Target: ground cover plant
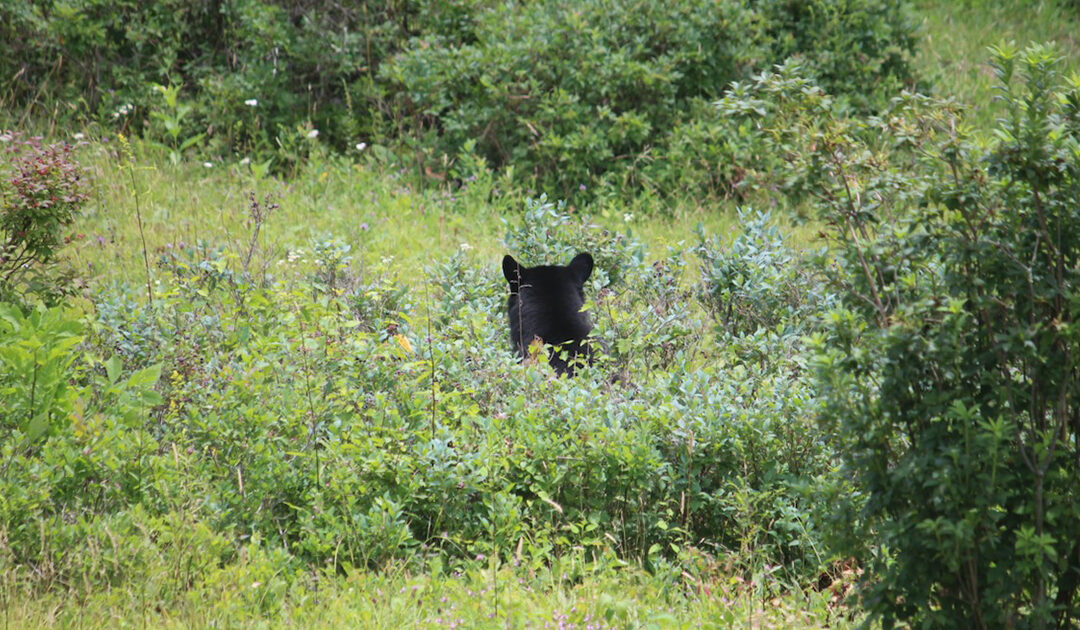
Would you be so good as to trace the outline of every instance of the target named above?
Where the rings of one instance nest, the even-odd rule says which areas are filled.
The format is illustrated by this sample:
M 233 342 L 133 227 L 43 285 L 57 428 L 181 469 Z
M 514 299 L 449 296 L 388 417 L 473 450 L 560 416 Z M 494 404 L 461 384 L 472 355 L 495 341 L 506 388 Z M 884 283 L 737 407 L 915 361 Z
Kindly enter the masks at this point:
M 1076 361 L 1074 216 L 1080 205 L 1080 85 L 1072 75 L 1076 46 L 1001 45 L 981 58 L 995 79 L 958 84 L 966 104 L 948 99 L 925 46 L 978 6 L 826 1 L 809 3 L 587 3 L 576 13 L 556 4 L 410 3 L 339 7 L 248 2 L 157 6 L 17 3 L 0 11 L 41 36 L 4 41 L 5 104 L 0 193 L 0 613 L 8 627 L 854 627 L 1075 627 L 1078 621 Z M 596 352 L 568 379 L 543 360 L 521 360 L 508 338 L 506 254 L 525 264 L 566 264 L 585 251 L 593 261 L 581 287 Z M 545 74 L 500 76 L 508 58 L 559 55 L 604 78 L 559 75 L 579 92 L 552 93 Z M 93 52 L 90 86 L 48 52 L 59 48 Z M 336 66 L 317 63 L 330 24 L 341 25 Z M 1047 8 L 1058 22 L 1075 19 L 1067 1 Z M 716 32 L 740 34 L 705 47 L 687 45 Z M 151 107 L 120 112 L 144 88 Z M 1045 12 L 1016 30 L 1044 32 Z M 572 21 L 585 35 L 569 43 L 561 25 Z M 226 41 L 232 47 L 193 49 L 191 41 Z M 221 54 L 238 72 L 220 75 Z
M 101 287 L 91 316 L 60 310 L 10 311 L 5 317 L 6 397 L 18 401 L 5 445 L 5 477 L 13 489 L 2 501 L 11 592 L 139 583 L 156 585 L 151 599 L 169 610 L 187 595 L 177 585 L 215 580 L 222 566 L 236 568 L 245 549 L 265 551 L 283 589 L 313 570 L 347 578 L 394 566 L 439 574 L 486 569 L 529 579 L 560 566 L 560 583 L 576 585 L 599 567 L 644 566 L 671 579 L 671 605 L 689 615 L 690 593 L 708 586 L 728 550 L 752 551 L 761 563 L 738 574 L 748 584 L 769 564 L 769 582 L 748 589 L 730 582 L 741 598 L 778 595 L 777 581 L 812 582 L 825 559 L 811 518 L 814 500 L 798 480 L 828 465 L 810 437 L 809 384 L 785 361 L 746 368 L 733 358 L 713 365 L 702 360 L 712 329 L 675 273 L 682 267 L 650 265 L 640 241 L 573 218 L 553 203 L 536 202 L 504 239 L 511 251 L 588 247 L 610 272 L 594 279 L 597 336 L 610 341 L 611 351 L 572 380 L 555 378 L 547 364 L 518 365 L 506 341 L 505 285 L 494 264 L 480 266 L 461 251 L 425 270 L 419 289 L 399 287 L 388 266 L 353 269 L 344 247 L 316 243 L 308 259 L 287 255 L 276 265 L 209 247 L 163 248 L 150 272 L 152 299 L 144 299 L 142 283 Z M 63 395 L 38 399 L 31 373 L 63 384 Z M 25 419 L 51 418 L 51 432 L 39 432 L 21 422 Z M 156 558 L 169 558 L 182 563 L 162 576 Z M 48 537 L 38 536 L 42 520 L 56 523 Z M 278 610 L 270 597 L 263 612 Z M 759 517 L 776 526 L 753 525 Z

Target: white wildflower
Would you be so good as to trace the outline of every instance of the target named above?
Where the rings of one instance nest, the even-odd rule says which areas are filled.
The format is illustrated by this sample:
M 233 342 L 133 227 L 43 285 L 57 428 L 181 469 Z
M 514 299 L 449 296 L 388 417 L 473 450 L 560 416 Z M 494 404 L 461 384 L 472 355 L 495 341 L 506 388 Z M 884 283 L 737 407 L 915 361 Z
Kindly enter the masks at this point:
M 117 119 L 121 117 L 121 116 L 125 116 L 133 111 L 134 107 L 132 104 L 128 103 L 119 107 L 117 111 L 113 112 L 112 116 Z
M 258 100 L 253 98 L 252 99 L 248 99 L 244 101 L 245 105 L 249 106 L 250 107 L 256 107 L 258 104 Z
M 311 139 L 317 138 L 319 134 L 319 130 L 317 129 L 312 129 L 306 134 L 306 138 Z
M 203 165 L 205 168 L 209 168 L 208 169 L 213 167 L 213 164 L 210 162 L 204 162 Z
M 364 151 L 368 145 L 364 142 L 360 142 L 355 145 L 357 151 L 360 152 Z

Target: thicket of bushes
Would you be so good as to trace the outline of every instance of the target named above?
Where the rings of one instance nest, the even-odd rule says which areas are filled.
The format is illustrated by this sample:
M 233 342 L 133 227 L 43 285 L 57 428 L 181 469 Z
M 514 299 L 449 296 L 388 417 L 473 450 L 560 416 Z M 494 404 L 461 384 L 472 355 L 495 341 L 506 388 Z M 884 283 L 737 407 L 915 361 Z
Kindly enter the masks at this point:
M 711 192 L 726 191 L 729 165 L 709 159 L 692 160 L 677 148 L 705 103 L 720 96 L 728 84 L 794 56 L 831 91 L 862 110 L 878 108 L 895 85 L 912 80 L 906 60 L 915 28 L 898 0 L 733 1 L 588 0 L 570 6 L 560 2 L 497 3 L 484 1 L 408 0 L 351 3 L 256 0 L 136 2 L 49 2 L 18 0 L 0 6 L 0 96 L 7 106 L 30 107 L 51 117 L 86 118 L 184 150 L 226 157 L 239 153 L 261 162 L 273 156 L 281 167 L 296 159 L 296 139 L 318 129 L 319 139 L 342 151 L 353 151 L 358 143 L 389 148 L 412 166 L 447 175 L 447 161 L 474 152 L 496 168 L 512 168 L 517 178 L 565 199 L 603 176 L 628 195 L 656 180 L 669 181 L 688 169 L 719 180 Z
M 150 557 L 176 555 L 177 580 L 199 582 L 220 563 L 229 564 L 252 541 L 284 555 L 278 567 L 327 567 L 345 572 L 395 563 L 456 568 L 480 556 L 539 568 L 568 555 L 598 560 L 613 553 L 661 571 L 694 571 L 698 551 L 754 559 L 746 571 L 771 563 L 796 580 L 811 581 L 829 561 L 821 541 L 822 494 L 811 487 L 830 470 L 829 451 L 813 432 L 815 394 L 807 372 L 793 357 L 766 351 L 789 325 L 810 326 L 806 310 L 785 299 L 768 306 L 776 325 L 718 327 L 682 285 L 683 254 L 650 265 L 640 242 L 589 225 L 546 202 L 535 202 L 507 236 L 507 247 L 525 257 L 588 249 L 606 266 L 589 287 L 597 334 L 611 348 L 603 360 L 574 379 L 553 379 L 546 364 L 518 366 L 506 342 L 503 281 L 460 253 L 427 269 L 426 295 L 401 291 L 384 268 L 356 269 L 342 257 L 275 266 L 273 275 L 249 276 L 215 252 L 197 248 L 165 254 L 157 261 L 162 280 L 152 306 L 137 301 L 142 288 L 99 295 L 94 317 L 56 309 L 0 310 L 0 392 L 11 405 L 0 426 L 4 492 L 0 493 L 0 566 L 40 585 L 117 583 L 141 578 Z M 750 270 L 793 258 L 759 220 L 747 225 L 744 247 L 729 255 L 704 242 L 697 250 L 719 265 Z M 746 290 L 736 279 L 711 280 L 704 297 L 726 282 L 734 293 Z M 409 323 L 430 315 L 431 327 Z
M 765 162 L 745 164 L 753 179 L 812 195 L 820 218 L 828 224 L 832 263 L 827 266 L 841 301 L 807 339 L 822 401 L 822 428 L 844 463 L 844 473 L 859 492 L 838 494 L 830 530 L 835 550 L 854 555 L 866 569 L 862 603 L 886 627 L 909 624 L 929 628 L 1072 628 L 1080 615 L 1080 513 L 1076 480 L 1080 474 L 1080 430 L 1078 400 L 1077 272 L 1080 256 L 1080 80 L 1061 78 L 1055 50 L 1035 45 L 1023 51 L 1007 46 L 995 51 L 993 60 L 1006 110 L 990 147 L 968 138 L 959 106 L 907 93 L 880 117 L 854 118 L 842 115 L 829 95 L 787 66 L 731 93 L 719 106 L 734 117 L 754 121 Z

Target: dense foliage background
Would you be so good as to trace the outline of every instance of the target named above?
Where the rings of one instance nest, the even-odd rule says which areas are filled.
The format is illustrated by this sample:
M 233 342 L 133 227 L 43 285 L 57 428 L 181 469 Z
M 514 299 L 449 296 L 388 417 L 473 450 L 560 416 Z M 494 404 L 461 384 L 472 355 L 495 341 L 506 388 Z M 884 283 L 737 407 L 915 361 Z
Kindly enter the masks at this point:
M 481 157 L 492 167 L 514 171 L 516 180 L 565 198 L 600 176 L 610 176 L 628 193 L 659 178 L 653 190 L 669 193 L 666 152 L 674 149 L 706 103 L 720 96 L 728 83 L 794 55 L 805 59 L 807 71 L 861 110 L 880 107 L 897 87 L 912 81 L 906 54 L 912 49 L 914 25 L 898 0 L 733 1 L 591 0 L 570 5 L 554 1 L 511 3 L 417 0 L 346 3 L 243 0 L 180 2 L 50 2 L 18 0 L 0 7 L 0 98 L 9 105 L 72 121 L 95 121 L 185 152 L 223 156 L 239 151 L 259 163 L 272 158 L 280 170 L 297 161 L 295 140 L 314 130 L 335 150 L 347 152 L 361 142 L 387 148 L 412 168 L 432 170 L 437 177 L 470 176 L 453 167 L 462 153 Z M 706 172 L 723 166 L 711 161 L 697 165 Z
M 963 102 L 951 99 L 916 30 L 916 8 L 938 20 L 946 8 L 875 0 L 492 2 L 17 2 L 0 7 L 0 397 L 0 606 L 16 626 L 113 624 L 484 627 L 682 627 L 690 625 L 781 627 L 1071 628 L 1080 623 L 1077 280 L 1080 258 L 1080 80 L 1074 48 L 1001 44 L 983 54 Z M 505 285 L 495 264 L 507 251 L 526 264 L 566 263 L 583 250 L 598 263 L 585 289 L 602 357 L 571 380 L 511 354 L 505 320 Z M 1017 4 L 1007 16 L 1080 24 L 1074 4 Z M 965 19 L 1001 22 L 1000 8 L 969 2 Z M 941 41 L 953 31 L 922 19 Z

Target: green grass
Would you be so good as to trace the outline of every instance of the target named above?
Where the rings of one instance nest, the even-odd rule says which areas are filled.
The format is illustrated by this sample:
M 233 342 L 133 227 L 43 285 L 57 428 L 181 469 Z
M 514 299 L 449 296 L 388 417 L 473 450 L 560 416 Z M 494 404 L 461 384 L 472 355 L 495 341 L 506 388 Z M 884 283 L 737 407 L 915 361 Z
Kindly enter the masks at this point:
M 397 630 L 407 628 L 696 628 L 845 628 L 855 626 L 833 591 L 795 590 L 771 582 L 767 576 L 754 582 L 717 575 L 715 581 L 699 582 L 689 589 L 673 588 L 670 582 L 634 569 L 600 571 L 578 581 L 568 581 L 545 570 L 539 573 L 505 568 L 496 571 L 480 568 L 452 574 L 415 573 L 391 569 L 345 577 L 305 576 L 290 584 L 282 579 L 253 576 L 243 562 L 165 603 L 160 592 L 137 584 L 93 593 L 73 607 L 67 594 L 12 599 L 0 620 L 2 628 L 353 628 Z M 782 587 L 781 596 L 768 592 Z
M 1055 43 L 1064 60 L 1062 71 L 1066 74 L 1080 71 L 1080 4 L 1066 0 L 918 0 L 915 4 L 917 15 L 922 24 L 921 36 L 914 62 L 918 75 L 931 82 L 933 93 L 945 97 L 952 97 L 971 106 L 970 122 L 978 129 L 986 131 L 992 127 L 1001 110 L 994 97 L 995 74 L 990 64 L 990 47 L 1013 41 L 1021 49 L 1031 43 Z
M 502 240 L 508 226 L 524 207 L 527 194 L 497 177 L 460 192 L 435 181 L 419 190 L 410 179 L 375 161 L 350 162 L 319 155 L 287 183 L 273 177 L 257 177 L 249 166 L 239 163 L 183 163 L 175 167 L 141 143 L 133 143 L 136 167 L 121 159 L 119 141 L 99 142 L 91 129 L 84 134 L 92 137 L 79 155 L 95 182 L 95 202 L 77 229 L 84 235 L 70 251 L 79 268 L 87 270 L 91 283 L 144 277 L 141 240 L 135 213 L 141 213 L 147 249 L 151 259 L 168 249 L 202 242 L 234 252 L 234 265 L 249 249 L 255 228 L 249 217 L 250 197 L 279 204 L 260 231 L 251 267 L 270 269 L 295 249 L 310 251 L 313 242 L 338 237 L 353 247 L 352 256 L 363 267 L 391 258 L 400 280 L 414 287 L 421 271 L 434 260 L 464 248 L 470 257 L 496 267 L 505 251 Z M 698 224 L 712 234 L 727 234 L 734 223 L 734 204 L 711 206 L 683 203 L 640 202 L 635 205 L 599 202 L 581 210 L 601 225 L 632 234 L 646 243 L 653 255 L 661 255 L 668 246 L 694 242 Z

